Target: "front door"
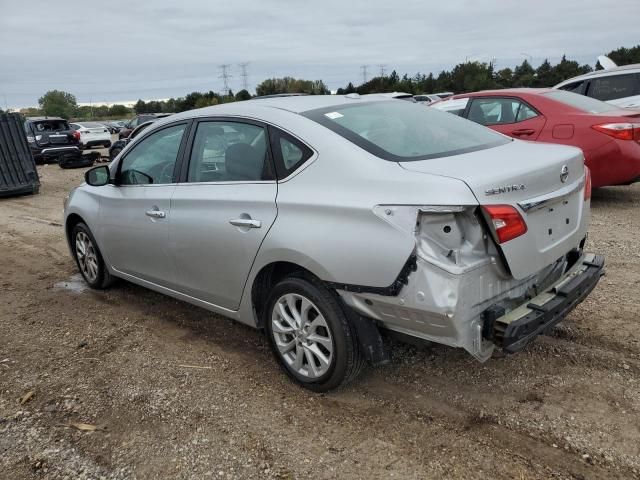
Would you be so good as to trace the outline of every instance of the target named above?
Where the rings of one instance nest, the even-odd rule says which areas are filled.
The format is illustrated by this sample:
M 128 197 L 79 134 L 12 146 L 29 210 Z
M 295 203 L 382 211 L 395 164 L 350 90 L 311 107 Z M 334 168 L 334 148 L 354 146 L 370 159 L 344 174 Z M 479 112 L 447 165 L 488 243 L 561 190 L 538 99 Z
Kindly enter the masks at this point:
M 111 266 L 119 271 L 147 281 L 171 288 L 175 282 L 175 268 L 169 250 L 169 222 L 171 218 L 171 197 L 175 189 L 176 166 L 185 138 L 186 123 L 168 126 L 153 132 L 134 146 L 122 159 L 117 167 L 116 182 L 104 189 L 100 203 L 99 236 L 105 249 L 105 254 Z
M 178 291 L 230 310 L 238 309 L 248 275 L 261 244 L 277 215 L 276 201 L 277 187 L 269 153 L 266 127 L 246 120 L 202 120 L 195 125 L 188 169 L 184 174 L 184 182 L 178 184 L 173 194 L 169 227 L 169 236 L 177 271 Z

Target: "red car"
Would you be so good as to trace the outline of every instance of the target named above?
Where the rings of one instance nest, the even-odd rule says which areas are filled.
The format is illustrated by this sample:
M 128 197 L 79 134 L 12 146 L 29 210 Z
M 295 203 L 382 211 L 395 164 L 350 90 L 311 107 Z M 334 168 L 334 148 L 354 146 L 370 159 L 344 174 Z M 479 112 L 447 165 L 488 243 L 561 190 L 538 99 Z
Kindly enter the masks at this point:
M 594 188 L 610 185 L 624 185 L 640 181 L 640 112 L 627 109 L 620 109 L 610 104 L 566 91 L 549 89 L 505 89 L 457 95 L 441 102 L 435 103 L 431 107 L 457 114 L 507 135 L 518 139 L 576 146 L 583 150 L 586 164 L 590 169 Z

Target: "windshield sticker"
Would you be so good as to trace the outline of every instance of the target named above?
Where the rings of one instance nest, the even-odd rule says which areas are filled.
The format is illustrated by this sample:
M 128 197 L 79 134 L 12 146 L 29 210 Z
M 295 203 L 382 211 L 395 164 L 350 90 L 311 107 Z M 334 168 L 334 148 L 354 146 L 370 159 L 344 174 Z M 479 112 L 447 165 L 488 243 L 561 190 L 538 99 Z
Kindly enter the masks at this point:
M 333 111 L 335 112 L 330 112 L 325 114 L 326 117 L 333 120 L 340 118 L 344 117 L 343 116 L 341 113 L 337 112 Z

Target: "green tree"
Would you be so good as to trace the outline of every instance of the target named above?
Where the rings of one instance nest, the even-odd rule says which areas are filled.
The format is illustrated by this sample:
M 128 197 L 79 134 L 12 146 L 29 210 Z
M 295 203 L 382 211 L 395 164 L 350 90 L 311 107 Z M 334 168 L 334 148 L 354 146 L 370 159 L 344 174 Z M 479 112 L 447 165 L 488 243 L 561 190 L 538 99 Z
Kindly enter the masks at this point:
M 251 99 L 251 94 L 245 89 L 241 89 L 243 90 L 238 91 L 235 96 L 236 101 L 242 101 Z
M 584 65 L 580 66 L 578 62 L 569 60 L 567 60 L 566 55 L 563 55 L 561 60 L 553 69 L 558 83 L 566 79 L 587 73 L 593 69 L 588 65 Z
M 75 115 L 78 108 L 76 98 L 75 96 L 67 92 L 56 90 L 50 90 L 43 95 L 39 100 L 40 107 L 44 115 L 49 116 L 57 116 L 68 119 Z
M 287 93 L 304 93 L 314 95 L 327 94 L 331 93 L 322 80 L 313 81 L 300 79 L 295 79 L 292 77 L 285 77 L 283 78 L 275 78 L 267 79 L 260 83 L 256 88 L 256 94 L 260 96 Z
M 515 67 L 514 71 L 513 80 L 513 87 L 529 87 L 533 86 L 535 78 L 535 71 L 529 62 L 525 59 L 521 65 Z
M 120 117 L 125 117 L 129 115 L 130 113 L 130 109 L 123 105 L 117 104 L 110 106 L 109 109 L 109 113 L 108 111 L 109 116 Z
M 640 63 L 640 45 L 629 48 L 622 47 L 608 53 L 607 56 L 612 60 L 619 66 L 631 64 Z
M 145 102 L 143 100 L 139 99 L 134 106 L 134 110 L 136 114 L 148 113 L 147 107 Z
M 533 84 L 536 87 L 549 87 L 554 85 L 558 83 L 557 77 L 553 67 L 546 58 L 543 63 L 539 65 L 536 71 L 536 75 Z

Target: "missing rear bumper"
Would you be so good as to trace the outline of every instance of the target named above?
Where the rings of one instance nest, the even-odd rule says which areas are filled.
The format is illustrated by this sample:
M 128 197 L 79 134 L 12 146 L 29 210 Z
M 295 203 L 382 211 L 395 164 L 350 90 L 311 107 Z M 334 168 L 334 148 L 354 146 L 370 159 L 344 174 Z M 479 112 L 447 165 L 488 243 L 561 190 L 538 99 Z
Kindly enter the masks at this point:
M 508 353 L 513 353 L 521 350 L 536 337 L 559 322 L 572 310 L 587 297 L 590 292 L 594 289 L 604 272 L 604 257 L 590 254 L 584 256 L 576 264 L 574 268 L 548 289 L 525 304 L 504 315 L 497 316 L 495 308 L 491 307 L 484 312 L 485 322 L 493 322 L 493 327 L 489 329 L 494 343 Z M 485 335 L 489 333 L 485 325 Z

